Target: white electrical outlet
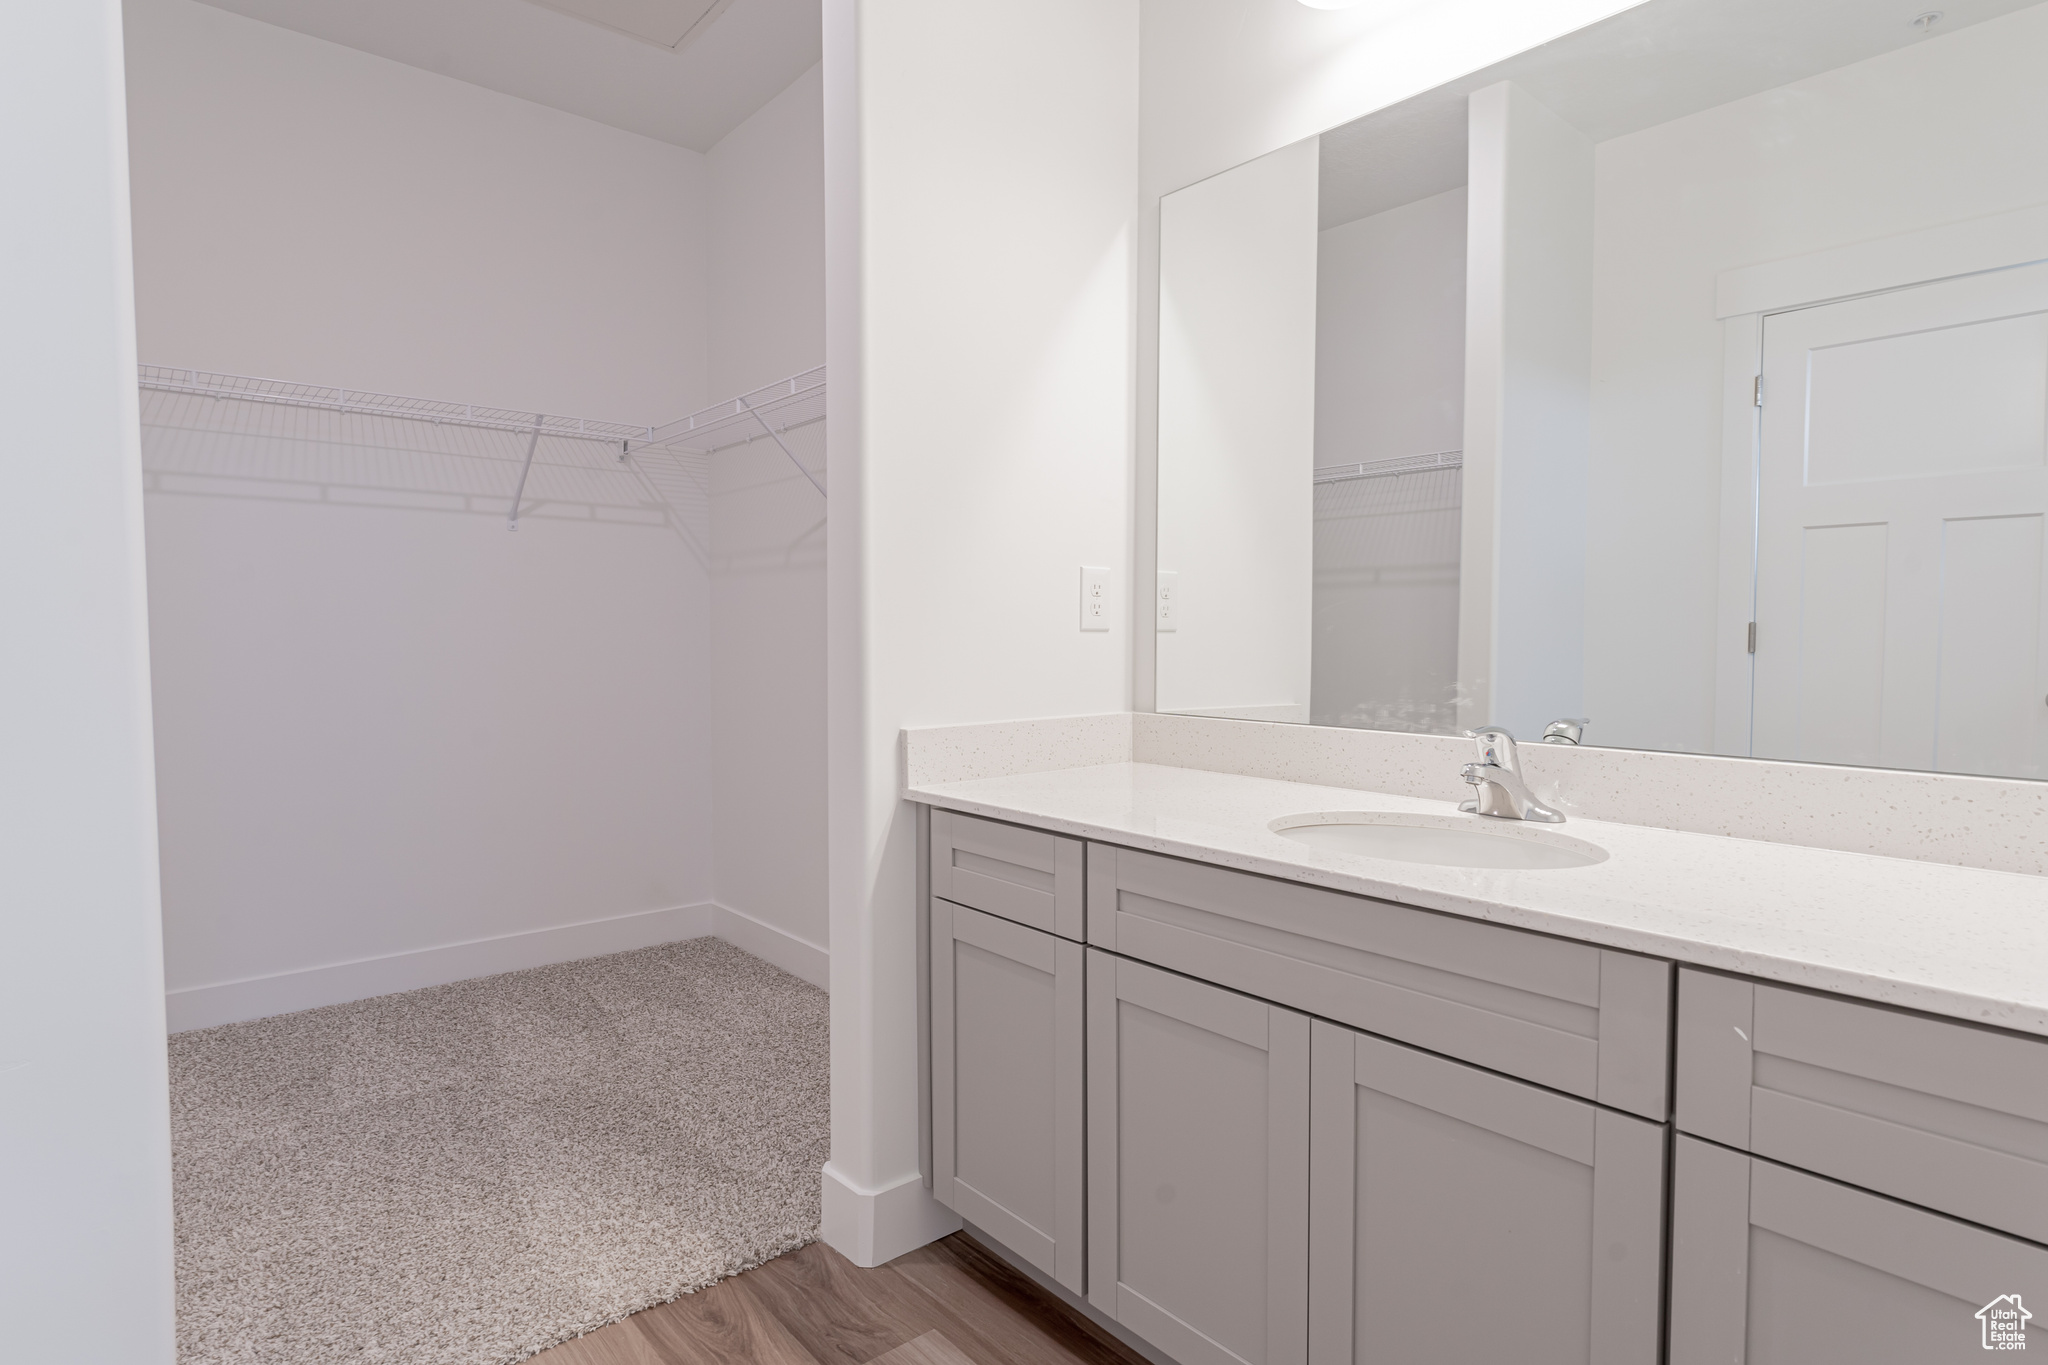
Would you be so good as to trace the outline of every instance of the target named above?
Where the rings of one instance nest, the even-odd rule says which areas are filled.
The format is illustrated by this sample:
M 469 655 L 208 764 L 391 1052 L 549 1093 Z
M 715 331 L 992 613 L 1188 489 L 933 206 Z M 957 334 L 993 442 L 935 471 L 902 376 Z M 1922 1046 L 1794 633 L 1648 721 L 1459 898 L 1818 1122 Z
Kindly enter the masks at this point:
M 1178 572 L 1161 570 L 1157 572 L 1157 599 L 1156 630 L 1161 633 L 1176 632 L 1179 613 L 1178 594 Z
M 1108 631 L 1110 627 L 1110 568 L 1083 566 L 1080 571 L 1080 630 L 1085 631 Z

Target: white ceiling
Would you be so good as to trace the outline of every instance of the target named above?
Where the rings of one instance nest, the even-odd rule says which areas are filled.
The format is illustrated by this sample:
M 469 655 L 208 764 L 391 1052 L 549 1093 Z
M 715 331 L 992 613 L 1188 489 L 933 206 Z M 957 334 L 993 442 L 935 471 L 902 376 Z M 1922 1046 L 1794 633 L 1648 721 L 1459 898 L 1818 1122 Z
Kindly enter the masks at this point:
M 2025 8 L 2041 0 L 1649 0 L 1608 20 L 1321 135 L 1321 226 L 1328 228 L 1462 185 L 1466 182 L 1466 97 L 1471 91 L 1510 78 L 1596 143 L 1783 85 Z M 1926 34 L 1912 24 L 1913 17 L 1933 9 L 1946 13 Z
M 345 0 L 206 0 L 217 7 L 700 152 L 708 149 L 821 58 L 820 0 Z

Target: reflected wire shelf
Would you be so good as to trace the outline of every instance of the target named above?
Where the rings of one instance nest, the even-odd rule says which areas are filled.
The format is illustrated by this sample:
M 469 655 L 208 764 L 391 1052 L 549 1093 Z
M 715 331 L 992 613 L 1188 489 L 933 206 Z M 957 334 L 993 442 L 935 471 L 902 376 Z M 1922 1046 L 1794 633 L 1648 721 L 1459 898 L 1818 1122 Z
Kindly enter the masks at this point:
M 1434 470 L 1462 468 L 1463 461 L 1461 449 L 1417 455 L 1397 457 L 1346 465 L 1317 467 L 1314 471 L 1313 483 L 1319 485 L 1360 479 L 1383 477 Z

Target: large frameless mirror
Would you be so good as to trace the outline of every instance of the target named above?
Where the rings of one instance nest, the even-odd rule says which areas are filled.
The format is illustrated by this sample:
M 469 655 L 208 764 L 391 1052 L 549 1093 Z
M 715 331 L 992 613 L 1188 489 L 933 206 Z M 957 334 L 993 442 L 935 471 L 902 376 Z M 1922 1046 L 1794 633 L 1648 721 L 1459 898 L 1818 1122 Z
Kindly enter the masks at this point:
M 1603 23 L 1175 192 L 1161 202 L 1159 438 L 1159 710 L 1393 730 L 1447 733 L 1485 723 L 1590 744 L 2026 777 L 2048 777 L 2048 633 L 2043 633 L 2048 410 L 2048 4 L 2001 0 L 1652 0 Z

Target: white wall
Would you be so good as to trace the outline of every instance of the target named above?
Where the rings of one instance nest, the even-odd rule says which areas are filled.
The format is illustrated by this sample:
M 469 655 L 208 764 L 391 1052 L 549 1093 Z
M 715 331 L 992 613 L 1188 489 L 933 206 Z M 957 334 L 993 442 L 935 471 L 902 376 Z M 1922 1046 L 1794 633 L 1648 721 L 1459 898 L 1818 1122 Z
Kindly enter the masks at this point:
M 1161 204 L 1159 440 L 1159 568 L 1178 574 L 1177 629 L 1158 635 L 1158 708 L 1305 722 L 1309 714 L 1312 574 L 1312 473 L 1316 434 L 1318 143 L 1309 138 L 1179 191 Z
M 817 947 L 819 964 L 828 936 L 826 901 L 824 499 L 773 442 L 765 438 L 715 456 L 712 463 L 712 753 L 717 900 L 722 906 Z M 708 157 L 711 184 L 710 395 L 721 399 L 823 364 L 825 343 L 822 71 L 814 67 L 714 147 Z M 824 426 L 790 433 L 791 449 L 822 477 Z M 772 954 L 758 939 L 741 945 Z
M 1108 633 L 1079 631 L 1077 567 L 1128 562 L 1132 251 L 1137 135 L 1138 12 L 1132 0 L 1011 0 L 965 7 L 947 0 L 829 0 L 826 6 L 828 346 L 832 376 L 829 620 L 833 1150 L 825 1175 L 825 1239 L 860 1264 L 876 1264 L 951 1228 L 952 1217 L 930 1200 L 919 1176 L 914 835 L 910 807 L 899 799 L 898 742 L 903 726 L 1122 710 L 1128 699 L 1129 616 L 1124 600 Z
M 705 160 L 700 154 L 187 0 L 128 0 L 139 327 L 144 361 L 626 421 L 661 422 L 689 410 L 704 393 Z
M 119 6 L 110 0 L 33 0 L 10 6 L 0 67 L 0 171 L 14 210 L 0 216 L 0 387 L 11 416 L 10 500 L 0 538 L 0 823 L 0 1314 L 9 1358 L 81 1365 L 173 1365 L 172 1220 L 148 670 Z
M 1322 467 L 1460 449 L 1463 422 L 1466 191 L 1462 187 L 1323 230 L 1318 239 L 1315 362 L 1315 465 Z
M 712 148 L 706 160 L 710 184 L 710 268 L 708 272 L 708 401 L 716 401 L 824 363 L 825 339 L 822 66 L 814 66 Z
M 1596 150 L 1596 267 L 1593 298 L 1594 374 L 1587 575 L 1586 705 L 1599 743 L 1707 752 L 1714 747 L 1716 607 L 1724 381 L 1722 324 L 1714 318 L 1714 278 L 1722 271 L 2011 210 L 2048 199 L 2039 152 L 2048 135 L 2048 10 L 2037 6 L 1781 88 L 1600 144 Z
M 419 496 L 342 499 L 353 453 L 287 442 L 269 457 L 280 478 L 181 482 L 148 500 L 168 975 L 176 1024 L 217 1022 L 697 933 L 713 889 L 707 740 L 709 605 L 704 548 L 671 528 L 546 500 L 508 535 L 500 509 L 448 497 L 439 465 L 423 460 Z M 149 361 L 644 423 L 667 420 L 702 401 L 705 381 L 706 164 L 701 155 L 184 0 L 131 0 L 130 77 L 141 353 Z M 487 471 L 502 498 L 517 467 Z

